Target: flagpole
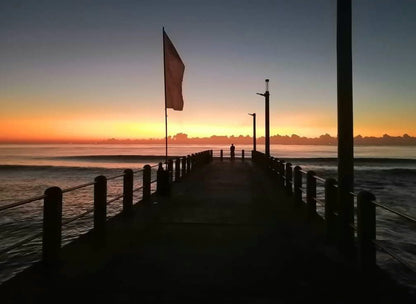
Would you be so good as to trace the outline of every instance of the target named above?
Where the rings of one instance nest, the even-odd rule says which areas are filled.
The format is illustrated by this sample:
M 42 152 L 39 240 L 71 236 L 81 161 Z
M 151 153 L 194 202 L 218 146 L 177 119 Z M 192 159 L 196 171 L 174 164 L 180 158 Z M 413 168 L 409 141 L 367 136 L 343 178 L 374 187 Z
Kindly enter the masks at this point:
M 168 158 L 168 127 L 167 104 L 166 85 L 166 73 L 165 50 L 165 40 L 164 36 L 165 34 L 164 27 L 162 27 L 163 47 L 163 54 L 164 74 L 164 85 L 165 105 L 165 164 L 167 168 Z

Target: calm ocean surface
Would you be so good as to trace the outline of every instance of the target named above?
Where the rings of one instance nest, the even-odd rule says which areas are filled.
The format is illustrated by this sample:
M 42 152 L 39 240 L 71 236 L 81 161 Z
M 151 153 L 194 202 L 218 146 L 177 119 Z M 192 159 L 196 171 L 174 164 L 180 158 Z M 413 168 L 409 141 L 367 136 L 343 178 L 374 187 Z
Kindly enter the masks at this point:
M 126 169 L 140 170 L 146 164 L 156 164 L 164 159 L 164 145 L 96 145 L 67 145 L 0 145 L 0 206 L 42 194 L 48 187 L 55 186 L 66 188 L 90 182 L 98 175 L 112 176 L 120 174 Z M 392 208 L 415 218 L 416 214 L 416 147 L 378 146 L 357 146 L 355 150 L 355 191 L 368 190 L 374 193 L 379 201 Z M 395 215 L 377 208 L 377 238 L 416 271 L 416 226 Z M 337 151 L 335 146 L 271 145 L 271 154 L 301 167 L 305 170 L 313 170 L 323 178 L 336 177 L 337 162 L 336 164 Z M 0 251 L 21 240 L 41 231 L 42 219 L 42 201 L 37 201 L 30 204 L 0 212 Z M 40 237 L 31 242 L 0 256 L 0 283 L 6 280 L 40 258 Z M 92 186 L 64 194 L 63 222 L 92 208 Z M 381 251 L 378 255 L 378 264 L 387 270 L 403 283 L 416 290 L 416 274 Z M 214 150 L 214 156 L 218 156 L 221 148 L 227 156 L 230 147 L 222 145 L 170 145 L 169 156 L 181 156 L 208 149 Z M 92 228 L 92 217 L 87 216 L 64 227 L 63 234 L 64 244 Z M 109 181 L 109 198 L 114 197 L 122 192 L 121 179 Z M 121 211 L 121 202 L 116 202 L 109 206 L 109 216 L 113 215 Z M 236 151 L 245 150 L 248 156 L 252 145 L 236 145 Z M 141 172 L 135 175 L 137 181 L 134 187 L 140 187 Z M 323 188 L 318 186 L 318 193 L 323 196 Z M 135 200 L 140 200 L 140 194 L 136 194 Z M 324 209 L 318 207 L 318 213 Z

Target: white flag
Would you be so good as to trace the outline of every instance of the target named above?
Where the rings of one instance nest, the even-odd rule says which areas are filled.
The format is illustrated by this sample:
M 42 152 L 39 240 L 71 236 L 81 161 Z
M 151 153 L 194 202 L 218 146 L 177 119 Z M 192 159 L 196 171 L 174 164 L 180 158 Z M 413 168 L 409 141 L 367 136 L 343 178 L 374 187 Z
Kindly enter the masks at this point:
M 164 64 L 165 88 L 165 104 L 166 108 L 171 108 L 178 111 L 182 111 L 183 107 L 182 84 L 185 66 L 180 57 L 173 44 L 163 29 L 164 60 Z

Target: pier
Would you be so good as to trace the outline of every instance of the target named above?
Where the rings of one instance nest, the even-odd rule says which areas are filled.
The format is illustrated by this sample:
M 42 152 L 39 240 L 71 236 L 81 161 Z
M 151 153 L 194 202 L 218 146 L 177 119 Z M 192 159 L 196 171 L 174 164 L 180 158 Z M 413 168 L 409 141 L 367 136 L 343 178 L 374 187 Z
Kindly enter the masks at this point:
M 337 182 L 324 180 L 327 192 L 326 219 L 316 213 L 316 175 L 298 168 L 255 151 L 250 159 L 243 152 L 231 161 L 221 150 L 220 157 L 214 159 L 212 151 L 205 152 L 170 161 L 166 170 L 160 167 L 156 181 L 151 181 L 150 166 L 145 167 L 143 173 L 143 199 L 138 202 L 132 200 L 133 185 L 131 172 L 126 170 L 122 177 L 125 185 L 123 195 L 117 198 L 123 203 L 123 212 L 106 221 L 105 206 L 109 201 L 106 196 L 106 177 L 97 177 L 94 183 L 94 229 L 64 247 L 60 246 L 61 224 L 56 213 L 62 200 L 62 190 L 52 187 L 53 197 L 44 195 L 45 205 L 56 206 L 45 213 L 43 237 L 43 260 L 1 285 L 0 292 L 2 303 L 42 303 L 46 301 L 63 302 L 118 303 L 303 303 L 312 301 L 339 303 L 370 301 L 380 303 L 412 303 L 411 299 L 404 288 L 397 284 L 375 265 L 375 250 L 369 241 L 373 238 L 372 213 L 366 202 L 371 201 L 371 195 L 362 192 L 358 197 L 363 207 L 359 212 L 359 234 L 356 258 L 341 253 L 342 242 L 335 233 L 337 206 L 332 192 Z M 152 193 L 150 185 L 157 183 L 156 191 Z

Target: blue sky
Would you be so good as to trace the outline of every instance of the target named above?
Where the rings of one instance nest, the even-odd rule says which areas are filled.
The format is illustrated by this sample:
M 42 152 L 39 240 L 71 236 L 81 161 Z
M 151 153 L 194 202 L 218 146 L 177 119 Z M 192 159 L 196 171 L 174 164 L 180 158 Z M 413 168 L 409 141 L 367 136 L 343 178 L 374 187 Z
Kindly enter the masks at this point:
M 259 136 L 263 129 L 264 100 L 254 93 L 264 91 L 264 78 L 270 78 L 271 105 L 271 133 L 317 136 L 326 132 L 336 137 L 336 0 L 249 1 L 173 1 L 10 1 L 0 4 L 0 87 L 1 125 L 6 137 L 50 136 L 103 138 L 110 137 L 129 138 L 160 137 L 164 135 L 162 36 L 163 25 L 186 65 L 183 89 L 185 103 L 184 112 L 169 111 L 170 133 L 184 132 L 191 136 L 251 134 L 251 120 L 247 112 L 258 112 Z M 353 2 L 353 58 L 355 134 L 380 136 L 386 133 L 393 135 L 416 134 L 416 71 L 416 0 L 361 0 Z

